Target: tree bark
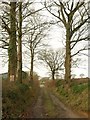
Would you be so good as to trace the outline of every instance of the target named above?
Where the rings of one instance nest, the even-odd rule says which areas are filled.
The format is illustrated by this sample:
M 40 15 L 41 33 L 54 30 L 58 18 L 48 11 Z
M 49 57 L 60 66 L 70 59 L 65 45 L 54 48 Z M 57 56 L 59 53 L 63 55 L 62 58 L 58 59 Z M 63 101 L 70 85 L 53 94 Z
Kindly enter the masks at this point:
M 31 65 L 30 69 L 31 67 L 30 72 L 30 82 L 32 86 L 33 84 L 33 65 L 34 57 L 32 52 L 31 55 Z
M 16 76 L 17 62 L 17 53 L 16 38 L 16 10 L 15 12 L 16 8 L 16 2 L 10 2 L 10 8 L 11 6 L 10 11 L 10 38 L 8 52 L 9 59 L 8 72 L 8 77 L 10 81 L 15 81 L 16 80 Z
M 18 78 L 17 78 L 20 83 L 22 83 L 22 2 L 19 2 L 19 24 L 18 37 L 18 61 L 17 70 L 18 68 L 17 73 Z
M 66 84 L 67 82 L 70 87 L 71 77 L 71 54 L 70 41 L 70 25 L 68 25 L 66 31 L 66 51 L 65 64 L 65 78 Z
M 52 80 L 55 80 L 55 71 L 52 71 Z

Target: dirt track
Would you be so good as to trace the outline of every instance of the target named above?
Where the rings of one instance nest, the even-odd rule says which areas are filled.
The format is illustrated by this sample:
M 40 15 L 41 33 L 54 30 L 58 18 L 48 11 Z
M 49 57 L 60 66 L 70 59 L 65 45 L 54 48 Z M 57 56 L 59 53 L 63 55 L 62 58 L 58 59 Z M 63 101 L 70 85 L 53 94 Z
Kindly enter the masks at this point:
M 33 106 L 31 109 L 32 109 L 32 113 L 30 114 L 28 113 L 26 117 L 31 118 L 82 118 L 82 116 L 79 116 L 79 115 L 75 113 L 64 105 L 59 99 L 45 88 L 44 87 L 40 89 L 40 93 L 37 101 Z

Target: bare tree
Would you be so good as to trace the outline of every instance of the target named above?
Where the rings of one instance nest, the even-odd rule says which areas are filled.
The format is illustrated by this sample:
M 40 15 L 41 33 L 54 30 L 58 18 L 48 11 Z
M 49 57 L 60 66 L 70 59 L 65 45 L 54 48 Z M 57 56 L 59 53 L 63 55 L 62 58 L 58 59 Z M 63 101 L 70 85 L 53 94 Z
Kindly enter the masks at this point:
M 87 40 L 88 39 L 87 32 L 87 22 L 89 18 L 87 14 L 88 10 L 87 5 L 88 4 L 84 2 L 79 0 L 77 1 L 69 0 L 64 2 L 64 1 L 59 0 L 57 1 L 53 1 L 47 5 L 46 1 L 45 3 L 46 9 L 54 16 L 59 20 L 58 23 L 62 24 L 65 29 L 66 33 L 66 48 L 65 65 L 65 79 L 68 84 L 69 85 L 70 85 L 71 75 L 71 57 L 75 56 L 76 55 L 81 51 L 86 49 L 86 47 L 82 48 L 75 52 L 74 50 L 74 55 L 72 51 L 73 51 L 76 45 L 80 42 L 84 40 Z
M 29 2 L 25 3 L 19 2 L 16 4 L 15 12 L 15 16 L 14 13 L 14 11 L 12 15 L 14 21 L 12 22 L 15 23 L 15 26 L 14 25 L 13 23 L 13 28 L 12 28 L 10 27 L 11 21 L 11 16 L 10 16 L 12 11 L 10 11 L 11 6 L 9 6 L 13 3 L 11 2 L 12 3 L 8 2 L 2 2 L 4 8 L 3 10 L 3 14 L 0 18 L 2 19 L 2 27 L 4 28 L 3 31 L 4 35 L 3 33 L 4 37 L 3 35 L 3 40 L 1 40 L 1 42 L 0 47 L 6 49 L 10 50 L 9 51 L 9 54 L 11 50 L 11 53 L 12 54 L 9 55 L 14 56 L 12 55 L 10 55 L 15 53 L 10 49 L 10 41 L 11 43 L 10 38 L 11 34 L 13 34 L 12 31 L 16 31 L 16 32 L 17 44 L 18 49 L 15 47 L 13 48 L 12 46 L 13 50 L 15 48 L 16 49 L 18 50 L 17 58 L 18 58 L 17 61 L 17 66 L 15 66 L 17 70 L 17 77 L 18 75 L 17 79 L 21 82 L 22 82 L 22 39 L 23 31 L 25 28 L 27 32 L 28 27 L 27 29 L 28 26 L 25 23 L 25 22 L 28 18 L 30 16 L 43 9 L 43 8 L 38 9 L 38 10 L 33 11 L 30 9 L 32 9 L 31 5 L 35 3 L 33 2 Z M 9 72 L 10 70 L 9 71 L 10 68 L 10 64 L 8 70 Z M 12 40 L 16 42 L 16 40 L 15 41 L 14 39 Z M 13 56 L 13 59 L 12 60 L 15 58 Z M 33 27 L 32 29 L 34 29 Z M 25 25 L 27 26 L 24 26 Z M 15 27 L 15 30 L 14 28 Z M 25 34 L 25 31 L 24 32 Z
M 15 81 L 16 79 L 17 62 L 17 53 L 16 38 L 17 38 L 16 35 L 16 2 L 2 2 L 4 8 L 2 13 L 1 20 L 2 18 L 2 22 L 3 34 L 4 32 L 3 36 L 2 45 L 1 47 L 5 49 L 8 49 L 8 58 L 9 56 L 8 65 L 8 79 L 11 81 Z
M 43 45 L 44 47 L 44 41 L 43 43 L 45 36 L 46 38 L 47 32 L 48 30 L 50 25 L 46 22 L 42 21 L 40 15 L 36 13 L 37 14 L 35 14 L 29 17 L 31 18 L 27 20 L 29 20 L 29 26 L 27 31 L 25 35 L 24 33 L 25 39 L 23 45 L 24 43 L 25 47 L 30 51 L 30 79 L 32 85 L 33 83 L 33 69 L 34 65 L 35 57 L 39 52 L 42 47 Z
M 60 70 L 63 70 L 63 68 L 62 68 L 64 64 L 64 59 L 65 55 L 64 50 L 60 50 L 54 51 L 50 49 L 51 50 L 42 50 L 39 55 L 39 59 L 43 61 L 45 64 L 46 62 L 46 64 L 49 68 L 52 75 L 52 80 L 56 79 L 55 78 L 55 74 Z
M 19 80 L 22 84 L 22 36 L 23 38 L 25 33 L 26 34 L 28 30 L 29 32 L 31 28 L 28 26 L 32 26 L 30 24 L 32 23 L 28 24 L 29 23 L 28 20 L 30 17 L 30 22 L 33 15 L 34 16 L 36 15 L 34 14 L 41 10 L 43 9 L 43 8 L 36 10 L 32 10 L 32 6 L 30 6 L 34 4 L 34 2 L 29 2 L 25 3 L 19 2 L 18 6 L 19 10 L 19 15 L 16 17 L 18 17 L 17 21 L 18 27 L 18 54 L 17 58 L 18 56 L 17 68 L 18 82 Z M 32 57 L 33 51 L 31 51 L 31 70 L 32 71 L 33 71 L 33 61 L 32 63 L 33 59 L 33 55 Z M 35 30 L 35 28 L 32 28 L 32 30 Z M 33 27 L 33 24 L 37 24 L 35 23 L 32 24 Z M 31 76 L 32 74 L 32 72 L 31 72 Z M 28 33 L 31 34 L 33 33 Z M 36 22 L 35 20 L 34 22 Z M 29 28 L 29 31 L 28 29 Z
M 5 12 L 5 15 L 1 17 L 2 21 L 2 26 L 8 34 L 9 36 L 9 45 L 6 40 L 5 42 L 4 40 L 2 41 L 6 44 L 2 46 L 4 47 L 3 48 L 8 45 L 8 49 L 9 63 L 8 74 L 9 80 L 11 80 L 15 81 L 16 77 L 16 70 L 17 66 L 16 68 L 17 64 L 17 54 L 16 39 L 16 2 L 12 2 L 8 3 L 3 3 L 6 4 L 8 7 L 5 6 L 6 9 L 5 10 L 3 13 L 4 14 Z

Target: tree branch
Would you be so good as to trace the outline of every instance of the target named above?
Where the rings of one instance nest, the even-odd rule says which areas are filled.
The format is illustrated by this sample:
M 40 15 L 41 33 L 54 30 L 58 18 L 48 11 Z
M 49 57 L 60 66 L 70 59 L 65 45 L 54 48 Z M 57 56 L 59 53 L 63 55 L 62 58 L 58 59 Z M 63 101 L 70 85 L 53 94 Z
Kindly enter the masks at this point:
M 80 53 L 82 51 L 87 50 L 89 50 L 85 47 L 81 49 L 76 52 L 75 54 L 71 55 L 71 57 L 72 57 Z

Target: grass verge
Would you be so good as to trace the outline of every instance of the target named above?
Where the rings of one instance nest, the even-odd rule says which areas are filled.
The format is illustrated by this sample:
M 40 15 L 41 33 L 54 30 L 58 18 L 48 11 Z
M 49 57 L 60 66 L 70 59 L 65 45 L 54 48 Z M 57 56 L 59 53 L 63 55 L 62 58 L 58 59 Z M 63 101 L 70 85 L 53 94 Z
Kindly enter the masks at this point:
M 69 89 L 69 90 L 66 89 L 67 85 L 63 84 L 62 83 L 61 81 L 57 81 L 56 83 L 56 87 L 53 87 L 51 88 L 54 94 L 58 97 L 59 97 L 60 100 L 64 102 L 67 106 L 71 107 L 72 109 L 76 111 L 80 111 L 88 113 L 88 83 L 77 84 L 77 83 L 72 84 L 70 88 Z

